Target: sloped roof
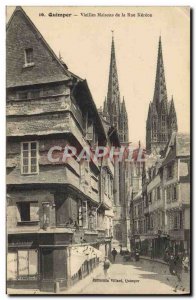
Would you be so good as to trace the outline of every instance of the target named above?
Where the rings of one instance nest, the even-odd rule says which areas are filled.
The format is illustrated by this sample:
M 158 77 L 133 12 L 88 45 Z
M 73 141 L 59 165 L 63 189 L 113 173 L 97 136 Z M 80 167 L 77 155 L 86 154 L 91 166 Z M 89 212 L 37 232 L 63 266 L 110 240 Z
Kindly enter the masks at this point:
M 167 164 L 168 162 L 173 160 L 177 157 L 186 156 L 190 156 L 190 135 L 188 134 L 182 133 L 178 133 L 174 132 L 172 135 L 168 144 L 167 147 L 165 154 L 166 156 L 163 162 L 163 166 Z
M 23 86 L 27 85 L 61 81 L 68 80 L 70 79 L 72 75 L 66 68 L 58 58 L 39 31 L 25 12 L 20 6 L 17 6 L 10 19 L 7 25 L 7 37 L 6 41 L 7 45 L 7 83 L 7 87 Z M 21 64 L 21 56 L 23 56 L 24 46 L 29 45 L 31 39 L 43 47 L 52 59 L 50 61 L 50 65 L 48 65 L 47 61 L 43 61 L 40 69 L 36 63 L 31 72 L 24 70 Z M 23 40 L 20 33 L 25 30 L 29 32 L 29 38 L 27 42 L 27 36 L 25 36 Z M 43 68 L 45 68 L 45 73 L 43 69 Z
M 190 154 L 190 135 L 188 134 L 182 133 L 178 133 L 176 137 L 176 155 L 179 156 L 189 156 Z

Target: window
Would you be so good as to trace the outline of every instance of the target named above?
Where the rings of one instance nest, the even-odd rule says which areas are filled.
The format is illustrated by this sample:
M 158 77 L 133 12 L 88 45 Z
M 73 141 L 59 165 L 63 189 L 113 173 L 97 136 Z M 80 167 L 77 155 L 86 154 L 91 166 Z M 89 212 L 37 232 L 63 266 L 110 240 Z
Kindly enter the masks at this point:
M 171 188 L 169 185 L 166 190 L 167 196 L 167 202 L 168 204 L 171 200 Z
M 150 229 L 153 229 L 154 225 L 153 218 L 153 216 L 150 216 Z
M 137 227 L 137 221 L 134 221 L 134 228 L 136 234 L 138 228 Z
M 111 188 L 110 187 L 111 183 L 110 174 L 108 174 L 108 197 L 110 197 L 110 192 Z
M 167 169 L 167 175 L 168 179 L 173 177 L 173 165 L 169 165 Z
M 39 209 L 38 202 L 19 202 L 17 203 L 18 213 L 18 224 L 29 223 L 33 223 L 34 226 L 39 220 Z
M 151 203 L 152 201 L 152 192 L 151 192 L 148 194 L 149 200 L 148 202 Z
M 105 194 L 108 195 L 108 175 L 106 170 L 105 175 Z
M 157 187 L 157 200 L 160 200 L 161 198 L 160 191 L 160 187 Z
M 174 222 L 171 222 L 172 228 L 173 229 L 182 229 L 183 227 L 183 218 L 182 211 L 177 211 L 179 212 L 175 212 L 173 215 L 173 218 L 171 215 L 172 220 L 170 220 Z
M 87 201 L 82 201 L 82 224 L 83 228 L 88 228 L 88 208 Z
M 111 188 L 110 192 L 111 198 L 113 195 L 113 180 L 111 176 L 110 178 L 110 190 Z
M 42 96 L 43 92 L 43 90 L 39 89 L 35 89 L 33 90 L 29 93 L 29 95 L 30 93 L 29 98 L 33 99 L 36 98 L 40 98 L 38 97 Z
M 21 100 L 25 100 L 28 99 L 28 91 L 18 91 L 17 94 L 17 99 Z
M 88 226 L 89 230 L 95 230 L 97 227 L 97 211 L 95 207 L 91 207 L 89 213 L 89 219 Z
M 134 214 L 137 218 L 137 204 L 134 208 Z
M 86 139 L 89 141 L 93 141 L 94 134 L 94 130 L 93 123 L 91 120 L 88 120 L 87 124 L 86 135 Z
M 142 214 L 142 204 L 139 204 L 138 207 L 138 215 L 141 216 Z
M 177 188 L 178 187 L 174 186 L 173 191 L 173 199 L 174 201 L 177 200 Z
M 21 159 L 22 157 L 21 172 L 23 174 L 37 174 L 38 172 L 38 143 L 36 142 L 25 142 L 21 144 Z
M 34 89 L 32 90 L 27 90 L 17 91 L 16 95 L 18 100 L 22 100 L 33 99 L 41 97 L 43 94 L 43 90 L 41 89 Z
M 33 56 L 33 48 L 29 48 L 25 49 L 25 65 L 24 65 L 25 67 L 29 66 L 33 66 L 34 65 Z
M 37 250 L 31 249 L 29 250 L 19 250 L 15 252 L 9 252 L 7 256 L 7 279 L 14 279 L 18 279 L 22 280 L 22 279 L 26 280 L 27 279 L 37 279 L 38 269 L 38 254 Z

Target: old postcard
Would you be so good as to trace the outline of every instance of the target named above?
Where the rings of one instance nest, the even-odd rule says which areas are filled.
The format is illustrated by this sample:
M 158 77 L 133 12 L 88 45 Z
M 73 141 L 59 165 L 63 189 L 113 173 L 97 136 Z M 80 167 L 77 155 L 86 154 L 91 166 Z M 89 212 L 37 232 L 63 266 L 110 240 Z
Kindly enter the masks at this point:
M 190 177 L 191 173 L 190 158 L 190 7 L 106 7 L 8 6 L 6 10 L 7 25 L 6 30 L 6 103 L 7 144 L 6 148 L 7 190 L 6 212 L 7 216 L 7 294 L 128 295 L 169 295 L 190 294 L 191 253 L 190 224 Z

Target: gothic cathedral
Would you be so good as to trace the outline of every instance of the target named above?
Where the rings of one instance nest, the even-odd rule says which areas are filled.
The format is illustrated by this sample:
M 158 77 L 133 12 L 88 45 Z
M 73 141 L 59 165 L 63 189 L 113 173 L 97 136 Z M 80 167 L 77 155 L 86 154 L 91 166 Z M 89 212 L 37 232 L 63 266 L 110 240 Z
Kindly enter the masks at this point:
M 112 126 L 116 128 L 119 135 L 120 144 L 125 146 L 129 144 L 128 119 L 124 97 L 121 102 L 120 95 L 120 91 L 119 86 L 115 52 L 114 37 L 112 37 L 111 52 L 108 87 L 107 96 L 104 102 L 103 109 L 103 116 L 106 121 Z M 129 166 L 125 165 L 124 161 L 119 162 L 115 160 L 114 167 L 117 180 L 115 185 L 114 196 L 114 214 L 113 223 L 114 233 L 113 242 L 124 247 L 129 248 L 130 246 L 129 237 L 128 233 L 129 233 L 130 224 L 129 219 L 129 202 L 128 198 L 129 192 L 129 185 L 127 181 L 129 180 L 130 176 L 125 176 L 125 174 L 128 174 Z

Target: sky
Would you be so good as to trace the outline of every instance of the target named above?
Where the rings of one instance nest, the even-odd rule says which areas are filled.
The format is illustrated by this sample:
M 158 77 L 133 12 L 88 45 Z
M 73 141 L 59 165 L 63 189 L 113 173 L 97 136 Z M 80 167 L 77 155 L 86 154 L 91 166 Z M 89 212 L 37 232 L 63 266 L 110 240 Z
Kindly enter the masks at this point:
M 104 98 L 107 94 L 112 33 L 114 30 L 114 36 L 117 66 L 121 100 L 124 95 L 129 121 L 129 140 L 135 145 L 140 139 L 141 145 L 145 147 L 146 122 L 149 103 L 153 98 L 155 79 L 158 48 L 158 40 L 161 33 L 167 91 L 169 101 L 173 94 L 177 115 L 179 132 L 190 133 L 190 24 L 189 9 L 185 7 L 91 7 L 68 7 L 27 6 L 22 7 L 57 55 L 61 54 L 70 71 L 87 80 L 94 100 L 98 108 L 103 105 Z M 48 13 L 71 13 L 72 17 L 49 17 Z M 7 22 L 15 8 L 10 6 L 7 9 Z M 97 15 L 94 17 L 84 17 L 80 13 L 91 13 Z M 152 17 L 138 17 L 137 13 L 152 14 Z M 98 17 L 97 13 L 113 14 L 115 16 Z M 127 14 L 136 14 L 136 17 L 131 17 Z M 38 15 L 44 12 L 44 17 Z

